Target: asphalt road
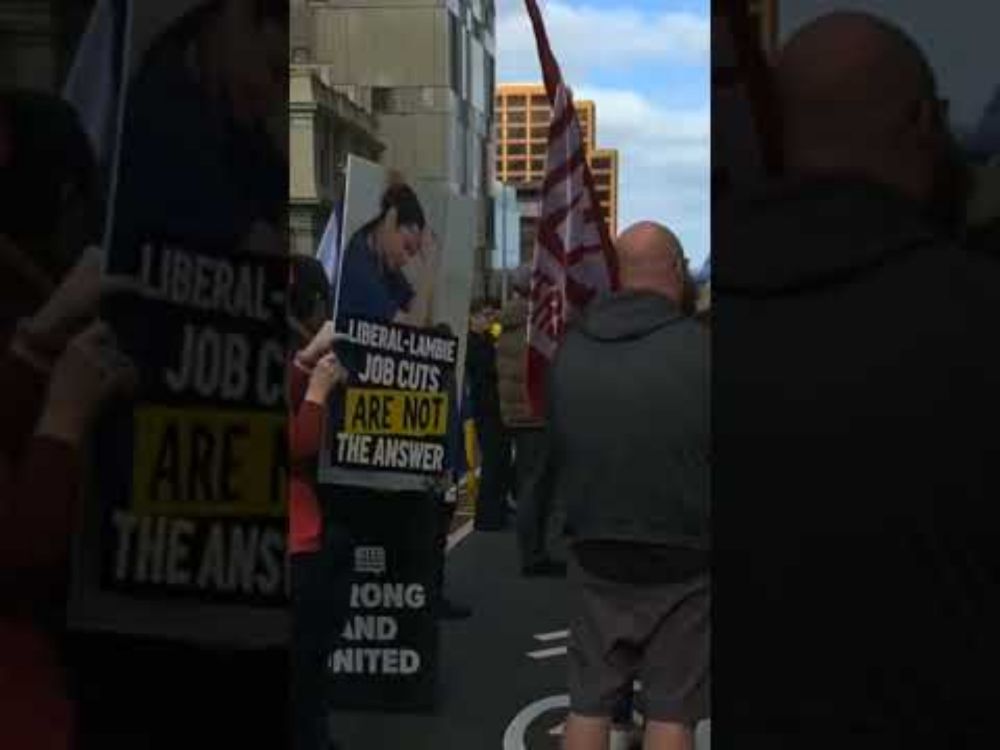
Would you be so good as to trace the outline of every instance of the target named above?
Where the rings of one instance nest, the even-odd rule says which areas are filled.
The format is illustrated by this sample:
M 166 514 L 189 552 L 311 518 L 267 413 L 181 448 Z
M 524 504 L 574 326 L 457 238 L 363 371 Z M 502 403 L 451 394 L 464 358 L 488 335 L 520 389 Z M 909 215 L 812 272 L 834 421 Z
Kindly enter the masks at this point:
M 334 713 L 331 723 L 334 739 L 346 750 L 557 750 L 560 746 L 559 728 L 564 720 L 568 700 L 565 694 L 568 596 L 564 579 L 527 579 L 520 577 L 515 538 L 512 532 L 489 533 L 471 532 L 448 555 L 446 595 L 473 608 L 473 616 L 469 620 L 442 623 L 438 708 L 434 714 Z M 699 741 L 699 750 L 707 750 L 708 744 Z

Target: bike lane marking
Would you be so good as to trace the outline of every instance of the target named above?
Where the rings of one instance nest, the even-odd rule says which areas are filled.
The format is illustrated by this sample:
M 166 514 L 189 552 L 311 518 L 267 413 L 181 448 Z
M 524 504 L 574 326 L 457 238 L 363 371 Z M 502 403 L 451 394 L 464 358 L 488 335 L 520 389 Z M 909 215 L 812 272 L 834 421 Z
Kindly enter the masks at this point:
M 503 739 L 503 750 L 528 750 L 524 741 L 529 726 L 543 714 L 558 709 L 568 709 L 570 704 L 569 695 L 563 694 L 543 698 L 528 705 L 517 714 L 508 726 Z
M 546 642 L 563 639 L 568 639 L 570 635 L 570 630 L 561 630 L 548 633 L 537 634 L 533 636 L 535 639 L 542 642 Z

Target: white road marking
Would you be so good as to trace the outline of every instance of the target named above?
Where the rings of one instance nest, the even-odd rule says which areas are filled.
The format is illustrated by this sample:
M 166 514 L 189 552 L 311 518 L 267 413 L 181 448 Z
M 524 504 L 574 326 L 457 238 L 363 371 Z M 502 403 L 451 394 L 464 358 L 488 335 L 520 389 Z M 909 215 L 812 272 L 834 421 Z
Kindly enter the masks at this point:
M 508 726 L 503 736 L 503 750 L 527 750 L 525 740 L 526 731 L 533 721 L 550 710 L 569 708 L 569 696 L 564 694 L 551 696 L 528 705 L 517 714 Z
M 475 522 L 471 519 L 460 526 L 449 534 L 447 543 L 446 552 L 450 552 L 461 543 L 464 539 L 468 537 L 473 530 Z
M 537 634 L 533 637 L 539 641 L 545 642 L 562 639 L 567 639 L 570 635 L 570 630 L 562 630 L 548 633 Z
M 559 646 L 550 648 L 533 651 L 528 652 L 528 656 L 536 660 L 554 657 L 567 654 L 568 650 L 568 646 Z

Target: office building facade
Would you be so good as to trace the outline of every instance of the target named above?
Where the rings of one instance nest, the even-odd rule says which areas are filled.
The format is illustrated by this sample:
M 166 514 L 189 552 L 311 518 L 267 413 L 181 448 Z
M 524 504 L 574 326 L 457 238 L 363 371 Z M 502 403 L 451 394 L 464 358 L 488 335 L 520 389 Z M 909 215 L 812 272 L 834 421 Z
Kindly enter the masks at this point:
M 493 244 L 492 166 L 495 63 L 495 10 L 493 0 L 381 0 L 376 5 L 368 0 L 293 0 L 291 50 L 294 63 L 312 70 L 328 88 L 340 92 L 376 117 L 382 146 L 381 163 L 399 171 L 409 179 L 442 183 L 455 194 L 474 198 L 478 203 L 475 252 L 477 277 L 484 282 Z
M 540 213 L 541 185 L 544 180 L 551 109 L 543 84 L 504 84 L 498 87 L 496 99 L 496 121 L 497 133 L 496 172 L 498 181 L 516 187 L 521 211 L 521 250 L 523 262 L 528 262 L 532 256 Z M 617 232 L 618 215 L 619 153 L 613 149 L 598 149 L 597 144 L 597 113 L 594 101 L 580 100 L 575 102 L 587 159 L 590 165 L 605 221 L 613 237 Z
M 328 87 L 313 70 L 292 63 L 290 68 L 289 91 L 289 239 L 292 252 L 309 255 L 315 253 L 332 208 L 344 199 L 347 155 L 354 154 L 375 162 L 380 160 L 384 147 L 379 137 L 377 121 L 373 114 L 341 93 Z

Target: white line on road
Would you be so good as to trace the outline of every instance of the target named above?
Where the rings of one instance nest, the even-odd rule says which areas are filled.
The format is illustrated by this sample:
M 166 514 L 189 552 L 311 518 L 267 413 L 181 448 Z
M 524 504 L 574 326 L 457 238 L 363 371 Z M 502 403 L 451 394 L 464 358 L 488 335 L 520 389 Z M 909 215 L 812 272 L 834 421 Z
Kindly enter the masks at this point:
M 526 736 L 527 730 L 531 723 L 546 712 L 556 709 L 569 709 L 569 696 L 564 694 L 552 696 L 540 700 L 528 705 L 517 714 L 508 726 L 503 737 L 503 750 L 526 750 Z
M 568 638 L 570 634 L 570 630 L 563 630 L 547 633 L 537 634 L 533 637 L 539 641 L 545 642 Z
M 449 534 L 447 544 L 446 551 L 450 552 L 462 542 L 473 531 L 474 523 L 472 518 Z
M 551 648 L 528 652 L 528 656 L 534 659 L 544 659 L 567 654 L 568 650 L 567 646 L 560 646 Z

